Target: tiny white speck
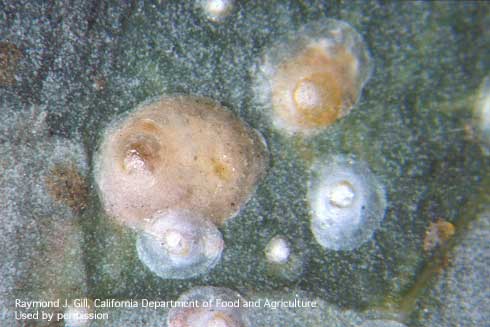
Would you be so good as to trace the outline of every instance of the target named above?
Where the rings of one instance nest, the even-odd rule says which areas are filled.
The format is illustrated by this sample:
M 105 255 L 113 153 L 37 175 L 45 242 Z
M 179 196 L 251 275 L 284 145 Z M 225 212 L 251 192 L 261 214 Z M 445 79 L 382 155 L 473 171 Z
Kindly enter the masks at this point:
M 278 236 L 273 238 L 268 244 L 265 250 L 266 257 L 269 262 L 276 263 L 286 263 L 290 255 L 290 248 L 288 242 L 282 237 Z

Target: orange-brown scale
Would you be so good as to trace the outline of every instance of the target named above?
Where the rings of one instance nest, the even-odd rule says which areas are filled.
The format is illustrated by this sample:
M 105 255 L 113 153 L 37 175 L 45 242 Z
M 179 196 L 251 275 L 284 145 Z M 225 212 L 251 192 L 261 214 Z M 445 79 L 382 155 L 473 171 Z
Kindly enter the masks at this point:
M 259 136 L 230 112 L 215 103 L 202 98 L 181 97 L 163 99 L 140 108 L 106 136 L 100 150 L 100 162 L 97 180 L 108 212 L 120 221 L 133 227 L 139 227 L 147 217 L 151 217 L 156 211 L 170 209 L 187 209 L 208 217 L 217 224 L 221 224 L 233 215 L 248 198 L 253 191 L 258 180 L 263 176 L 267 163 L 266 148 Z
M 448 222 L 441 218 L 440 218 L 435 222 L 431 223 L 425 235 L 424 240 L 424 249 L 427 253 L 431 251 L 437 246 L 441 246 L 445 244 L 455 233 L 455 228 L 452 223 Z
M 279 65 L 273 83 L 272 94 L 273 108 L 280 118 L 288 124 L 301 128 L 316 128 L 330 125 L 348 112 L 356 100 L 358 93 L 358 86 L 355 57 L 344 47 L 338 46 L 328 50 L 319 45 L 312 45 Z M 301 88 L 310 85 L 318 98 L 312 103 L 308 103 L 308 99 L 301 98 Z

